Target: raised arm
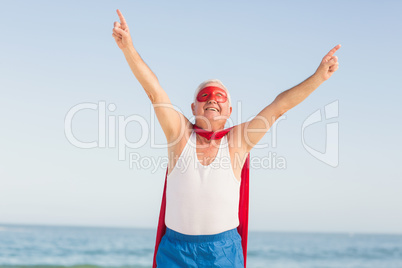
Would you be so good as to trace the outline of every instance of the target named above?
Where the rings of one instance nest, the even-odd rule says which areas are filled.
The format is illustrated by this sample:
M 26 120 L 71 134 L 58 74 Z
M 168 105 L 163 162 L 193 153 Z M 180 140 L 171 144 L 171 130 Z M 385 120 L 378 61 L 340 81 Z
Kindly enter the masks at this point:
M 241 135 L 241 143 L 243 148 L 248 152 L 256 145 L 278 118 L 291 109 L 300 103 L 305 99 L 325 81 L 331 77 L 334 72 L 338 69 L 338 58 L 334 54 L 342 45 L 337 45 L 323 58 L 315 73 L 304 81 L 294 87 L 279 94 L 271 104 L 266 107 L 255 117 L 251 120 L 240 125 L 238 125 L 238 129 L 233 131 L 238 135 Z
M 117 8 L 117 13 L 120 19 L 120 22 L 114 22 L 113 34 L 112 34 L 118 46 L 122 51 L 134 75 L 142 86 L 152 103 L 159 122 L 167 139 L 168 143 L 176 141 L 178 137 L 182 134 L 188 121 L 183 114 L 175 110 L 167 94 L 160 85 L 156 76 L 143 60 L 134 47 L 127 23 L 121 12 Z

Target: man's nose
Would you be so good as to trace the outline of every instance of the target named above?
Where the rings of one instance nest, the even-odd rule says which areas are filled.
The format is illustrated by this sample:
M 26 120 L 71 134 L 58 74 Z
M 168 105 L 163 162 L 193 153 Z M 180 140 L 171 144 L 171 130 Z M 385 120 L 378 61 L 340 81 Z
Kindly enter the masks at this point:
M 214 102 L 212 103 L 217 103 L 217 102 L 214 97 L 210 97 L 212 98 L 208 99 L 208 103 Z

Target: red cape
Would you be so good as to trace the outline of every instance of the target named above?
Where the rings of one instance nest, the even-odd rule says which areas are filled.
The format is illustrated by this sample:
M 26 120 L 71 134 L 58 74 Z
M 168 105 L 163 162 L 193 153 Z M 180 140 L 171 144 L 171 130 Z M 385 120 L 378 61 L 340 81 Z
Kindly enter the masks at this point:
M 239 207 L 239 221 L 240 223 L 237 229 L 242 239 L 242 244 L 244 260 L 244 267 L 246 267 L 247 247 L 248 229 L 249 207 L 249 173 L 250 155 L 249 153 L 242 169 L 241 176 L 240 194 Z M 168 169 L 166 173 L 163 193 L 158 225 L 156 239 L 153 261 L 153 268 L 156 268 L 156 256 L 159 244 L 162 238 L 166 231 L 165 219 L 166 201 L 166 190 Z M 232 128 L 229 128 L 222 131 L 224 135 Z

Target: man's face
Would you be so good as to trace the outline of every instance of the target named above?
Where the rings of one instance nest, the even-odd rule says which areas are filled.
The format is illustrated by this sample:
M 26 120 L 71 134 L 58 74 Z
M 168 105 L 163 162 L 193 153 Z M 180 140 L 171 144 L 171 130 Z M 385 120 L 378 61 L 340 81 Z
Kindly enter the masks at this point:
M 191 106 L 194 115 L 201 120 L 206 119 L 214 121 L 221 120 L 225 122 L 230 116 L 233 108 L 229 106 L 229 104 L 226 91 L 219 84 L 215 83 L 209 83 L 199 92 L 195 101 Z

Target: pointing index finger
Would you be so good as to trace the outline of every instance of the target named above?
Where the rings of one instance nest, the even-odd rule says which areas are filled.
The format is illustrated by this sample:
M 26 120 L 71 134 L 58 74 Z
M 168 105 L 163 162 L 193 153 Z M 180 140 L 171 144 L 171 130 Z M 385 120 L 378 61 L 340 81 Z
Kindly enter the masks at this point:
M 339 43 L 337 46 L 336 46 L 328 52 L 327 56 L 331 57 L 341 46 Z
M 121 23 L 121 24 L 123 27 L 127 25 L 124 17 L 120 11 L 121 10 L 117 9 L 117 13 L 120 19 Z

